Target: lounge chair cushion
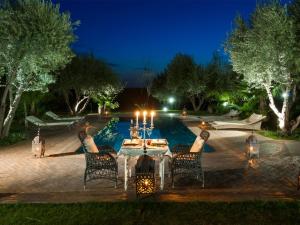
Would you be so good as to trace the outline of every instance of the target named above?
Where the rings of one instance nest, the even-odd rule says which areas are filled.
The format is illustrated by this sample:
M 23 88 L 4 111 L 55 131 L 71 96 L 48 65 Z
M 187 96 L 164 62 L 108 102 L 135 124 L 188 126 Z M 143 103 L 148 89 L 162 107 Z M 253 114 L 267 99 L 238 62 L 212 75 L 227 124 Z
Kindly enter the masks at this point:
M 88 152 L 94 153 L 98 153 L 99 152 L 97 147 L 94 141 L 92 136 L 88 135 L 87 135 L 86 139 L 85 137 L 83 144 L 84 142 L 85 148 L 86 148 Z
M 194 142 L 190 150 L 191 153 L 197 153 L 201 151 L 205 142 L 200 136 L 197 136 L 197 137 Z

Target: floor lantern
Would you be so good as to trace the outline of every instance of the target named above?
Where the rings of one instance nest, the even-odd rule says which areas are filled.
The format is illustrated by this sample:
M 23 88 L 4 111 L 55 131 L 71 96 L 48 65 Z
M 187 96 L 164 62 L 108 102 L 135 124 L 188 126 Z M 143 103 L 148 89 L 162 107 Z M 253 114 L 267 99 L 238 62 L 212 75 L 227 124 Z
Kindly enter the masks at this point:
M 298 181 L 297 190 L 299 190 L 300 188 L 300 167 L 299 170 L 298 177 Z
M 252 159 L 252 157 L 256 157 L 259 158 L 259 148 L 260 146 L 256 137 L 253 133 L 252 131 L 252 133 L 246 140 L 246 153 L 249 159 Z
M 136 178 L 135 183 L 136 181 L 136 193 L 137 197 L 146 197 L 152 195 L 155 191 L 155 160 L 151 157 L 145 154 L 140 156 L 135 167 Z
M 40 128 L 38 128 L 37 136 L 35 136 L 32 142 L 32 152 L 35 157 L 44 157 L 45 149 L 45 139 L 40 136 Z

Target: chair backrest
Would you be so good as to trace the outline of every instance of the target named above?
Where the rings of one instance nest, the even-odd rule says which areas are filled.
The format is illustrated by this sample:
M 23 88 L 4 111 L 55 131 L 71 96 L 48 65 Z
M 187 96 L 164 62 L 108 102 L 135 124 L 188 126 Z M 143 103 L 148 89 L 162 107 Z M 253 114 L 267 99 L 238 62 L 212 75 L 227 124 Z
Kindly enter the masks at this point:
M 241 113 L 237 110 L 231 109 L 226 115 L 225 113 L 226 116 L 231 117 L 237 116 Z
M 27 115 L 26 120 L 38 126 L 46 124 L 45 123 L 45 122 L 34 116 L 28 116 Z
M 204 130 L 202 130 L 200 134 L 200 136 L 205 142 L 209 139 L 210 135 L 210 133 L 208 131 Z
M 45 114 L 54 119 L 60 119 L 59 116 L 51 111 L 47 111 Z
M 260 121 L 266 117 L 262 116 L 264 115 L 258 114 L 253 113 L 251 116 L 244 120 L 245 122 L 250 123 L 255 123 Z
M 190 149 L 190 153 L 198 153 L 202 152 L 203 147 L 205 143 L 205 140 L 203 139 L 199 136 L 197 136 L 191 148 Z

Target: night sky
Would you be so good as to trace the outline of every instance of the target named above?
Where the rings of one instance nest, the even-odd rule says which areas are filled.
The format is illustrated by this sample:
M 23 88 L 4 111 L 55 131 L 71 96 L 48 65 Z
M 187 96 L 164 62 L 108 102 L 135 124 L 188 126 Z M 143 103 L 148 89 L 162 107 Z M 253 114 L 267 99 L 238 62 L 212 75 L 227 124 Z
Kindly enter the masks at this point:
M 214 51 L 219 51 L 224 54 L 222 45 L 228 33 L 232 29 L 234 18 L 238 13 L 246 17 L 254 10 L 257 0 L 173 0 L 173 1 L 161 0 L 55 0 L 61 4 L 62 11 L 69 11 L 73 20 L 80 20 L 81 24 L 76 33 L 78 40 L 73 47 L 76 52 L 83 53 L 91 53 L 109 63 L 127 84 L 130 87 L 140 86 L 141 82 L 139 78 L 145 67 L 149 68 L 155 72 L 162 71 L 176 53 L 180 52 L 192 55 L 197 63 L 207 63 L 210 59 Z

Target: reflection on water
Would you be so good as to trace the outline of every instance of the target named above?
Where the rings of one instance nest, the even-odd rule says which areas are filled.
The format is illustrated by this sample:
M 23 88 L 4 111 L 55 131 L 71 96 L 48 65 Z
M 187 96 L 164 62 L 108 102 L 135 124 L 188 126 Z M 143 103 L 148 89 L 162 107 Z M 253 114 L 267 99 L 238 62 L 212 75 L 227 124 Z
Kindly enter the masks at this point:
M 150 137 L 155 139 L 158 138 L 164 138 L 168 140 L 170 148 L 177 144 L 183 144 L 192 145 L 196 137 L 196 135 L 189 130 L 179 119 L 175 118 L 159 118 L 154 121 L 155 127 L 152 132 Z M 125 138 L 130 140 L 130 134 L 129 130 L 130 126 L 130 118 L 113 118 L 106 126 L 95 135 L 94 140 L 97 145 L 110 145 L 119 152 L 122 142 Z M 215 150 L 208 145 L 205 145 L 204 152 L 212 152 Z M 140 131 L 140 135 L 142 136 L 142 131 Z M 145 136 L 148 138 L 148 135 Z

